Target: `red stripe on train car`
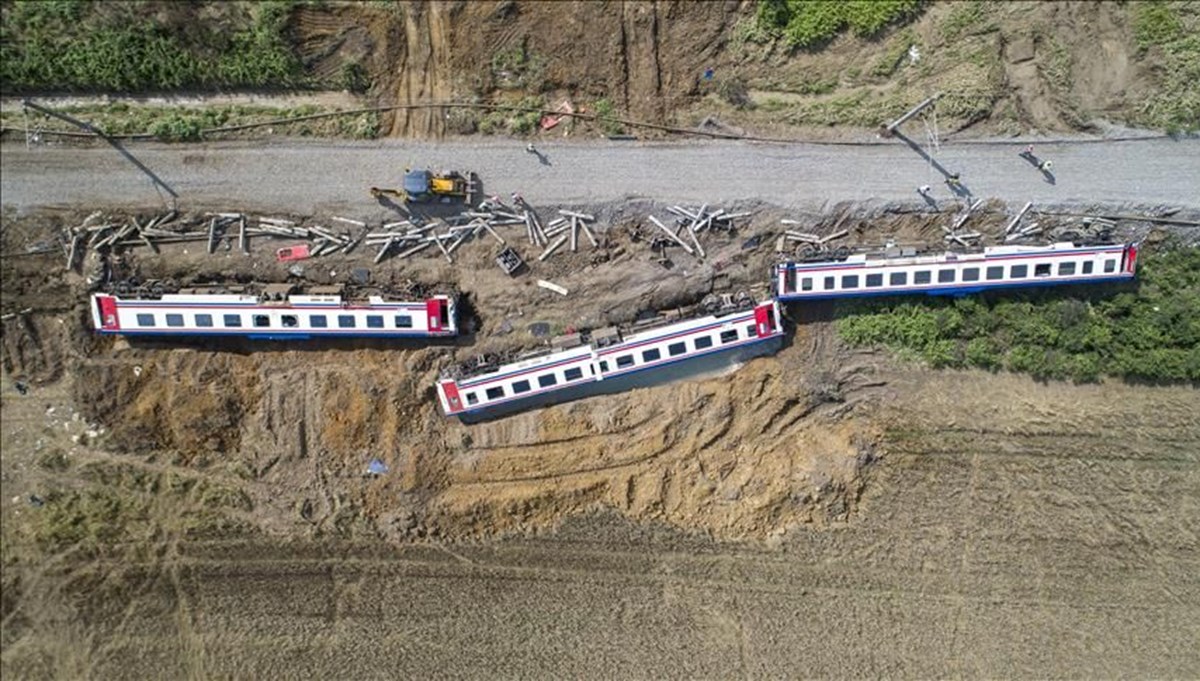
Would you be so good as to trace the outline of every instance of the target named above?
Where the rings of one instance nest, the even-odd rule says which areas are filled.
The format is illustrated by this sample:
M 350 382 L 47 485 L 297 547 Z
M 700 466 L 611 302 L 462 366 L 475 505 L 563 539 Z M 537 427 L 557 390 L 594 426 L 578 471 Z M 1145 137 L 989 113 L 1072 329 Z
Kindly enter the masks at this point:
M 442 315 L 442 301 L 435 299 L 430 299 L 426 301 L 426 308 L 428 320 L 428 328 L 430 332 L 441 332 L 443 322 Z
M 456 383 L 453 381 L 442 381 L 441 386 L 442 390 L 446 398 L 450 413 L 458 412 L 462 410 L 462 405 Z
M 97 300 L 100 310 L 100 316 L 102 328 L 106 330 L 120 330 L 120 325 L 119 316 L 117 313 L 117 305 L 115 299 L 110 296 L 97 296 Z

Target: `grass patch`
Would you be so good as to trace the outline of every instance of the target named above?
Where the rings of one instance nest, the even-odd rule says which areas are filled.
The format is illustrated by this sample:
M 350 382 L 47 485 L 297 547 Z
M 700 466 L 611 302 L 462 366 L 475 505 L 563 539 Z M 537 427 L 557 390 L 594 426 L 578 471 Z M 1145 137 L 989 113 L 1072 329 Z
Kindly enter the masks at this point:
M 595 115 L 602 118 L 609 119 L 616 117 L 617 113 L 614 105 L 608 98 L 601 98 L 594 103 L 593 108 Z M 603 133 L 608 136 L 619 135 L 625 132 L 624 127 L 618 122 L 611 120 L 598 120 L 597 122 L 600 126 Z
M 542 91 L 543 75 L 546 62 L 545 58 L 529 50 L 523 40 L 520 45 L 497 53 L 492 58 L 491 70 L 496 86 L 501 89 Z
M 762 32 L 783 37 L 789 46 L 809 49 L 821 47 L 847 29 L 860 36 L 869 37 L 877 35 L 886 27 L 915 17 L 923 11 L 923 3 L 918 0 L 761 0 L 756 17 L 758 26 Z
M 164 141 L 186 142 L 203 139 L 201 130 L 275 120 L 283 121 L 267 128 L 258 128 L 235 134 L 248 135 L 277 134 L 359 139 L 373 139 L 379 136 L 379 113 L 371 112 L 290 123 L 286 120 L 334 111 L 310 104 L 287 108 L 240 105 L 214 106 L 191 108 L 129 105 L 123 101 L 109 104 L 65 107 L 63 111 L 91 123 L 109 135 L 121 135 L 149 133 Z M 76 131 L 75 127 L 31 111 L 28 116 L 29 126 L 46 130 Z M 26 114 L 19 111 L 0 112 L 0 125 L 13 128 L 25 128 Z
M 936 367 L 971 367 L 1027 373 L 1042 378 L 1096 381 L 1101 375 L 1158 381 L 1200 381 L 1200 249 L 1178 249 L 1142 255 L 1137 290 L 1113 293 L 1114 289 L 1095 289 L 1079 294 L 1052 289 L 1032 292 L 959 298 L 953 300 L 916 298 L 839 304 L 837 327 L 842 338 L 854 345 L 881 345 Z
M 1134 5 L 1134 34 L 1139 50 L 1146 51 L 1153 47 L 1161 51 L 1161 67 L 1153 74 L 1157 81 L 1156 91 L 1131 111 L 1131 122 L 1172 132 L 1200 130 L 1200 89 L 1196 85 L 1200 80 L 1200 4 L 1181 2 L 1141 2 Z
M 940 23 L 939 28 L 942 39 L 947 42 L 951 42 L 957 39 L 971 28 L 982 22 L 984 18 L 984 4 L 982 0 L 971 0 L 967 2 L 955 3 L 954 7 Z
M 1164 45 L 1182 37 L 1184 28 L 1180 17 L 1173 6 L 1167 2 L 1153 1 L 1144 1 L 1133 4 L 1133 17 L 1134 37 L 1139 48 L 1144 50 L 1154 45 Z
M 513 106 L 530 110 L 526 111 L 496 110 L 490 111 L 479 119 L 478 129 L 481 134 L 513 135 L 527 135 L 536 131 L 546 105 L 544 98 L 540 96 L 532 96 L 523 98 Z
M 296 87 L 310 85 L 300 60 L 286 41 L 285 27 L 292 2 L 230 3 L 92 2 L 81 0 L 58 0 L 50 2 L 19 0 L 3 4 L 0 28 L 0 79 L 6 92 L 67 91 L 142 92 L 226 88 Z M 198 20 L 202 12 L 216 12 L 215 19 Z

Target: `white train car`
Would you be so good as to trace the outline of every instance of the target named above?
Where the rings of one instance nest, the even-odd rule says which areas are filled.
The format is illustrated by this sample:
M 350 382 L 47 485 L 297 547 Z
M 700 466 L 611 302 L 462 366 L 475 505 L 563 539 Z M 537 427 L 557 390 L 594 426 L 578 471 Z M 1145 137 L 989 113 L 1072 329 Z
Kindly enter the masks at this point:
M 370 295 L 360 300 L 343 298 L 341 287 L 318 287 L 303 295 L 290 285 L 267 285 L 260 293 L 234 292 L 230 289 L 183 289 L 178 292 L 131 298 L 101 293 L 92 294 L 91 313 L 95 330 L 101 333 L 135 336 L 235 336 L 259 339 L 287 340 L 291 339 L 361 337 L 394 338 L 455 336 L 458 332 L 456 302 L 451 296 L 437 295 L 421 301 L 393 300 L 380 295 Z
M 932 255 L 898 252 L 876 256 L 859 254 L 837 261 L 781 263 L 774 268 L 774 286 L 777 298 L 784 302 L 849 297 L 897 295 L 918 293 L 932 295 L 963 295 L 998 289 L 1123 281 L 1135 278 L 1138 244 L 1132 243 L 1098 246 L 1080 246 L 1070 243 L 1057 243 L 1051 246 L 1007 246 L 989 247 L 978 253 L 944 253 Z
M 627 334 L 614 329 L 599 330 L 587 336 L 582 336 L 558 350 L 463 376 L 441 378 L 436 386 L 443 413 L 470 423 L 542 405 L 563 402 L 597 394 L 612 393 L 683 378 L 714 373 L 752 357 L 775 353 L 781 345 L 784 333 L 778 303 L 773 300 L 748 309 L 690 319 Z

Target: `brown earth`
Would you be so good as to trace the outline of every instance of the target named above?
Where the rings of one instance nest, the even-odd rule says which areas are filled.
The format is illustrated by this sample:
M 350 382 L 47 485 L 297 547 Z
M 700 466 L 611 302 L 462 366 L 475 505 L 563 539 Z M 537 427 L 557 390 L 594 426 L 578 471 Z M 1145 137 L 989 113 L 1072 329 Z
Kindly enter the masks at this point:
M 579 401 L 472 426 L 445 420 L 434 405 L 433 379 L 450 362 L 536 342 L 526 327 L 535 320 L 555 328 L 629 320 L 645 309 L 691 303 L 711 291 L 754 290 L 772 255 L 780 212 L 764 205 L 736 236 L 707 235 L 708 264 L 675 254 L 670 269 L 654 262 L 638 219 L 650 207 L 618 204 L 589 207 L 603 218 L 602 249 L 559 254 L 517 280 L 496 273 L 490 244 L 465 244 L 453 266 L 433 254 L 375 269 L 379 281 L 455 281 L 478 312 L 477 329 L 460 344 L 443 346 L 178 344 L 97 339 L 88 331 L 83 276 L 63 271 L 61 252 L 24 256 L 27 248 L 84 216 L 67 211 L 6 219 L 3 236 L 3 425 L 3 668 L 6 676 L 293 675 L 299 673 L 504 675 L 611 670 L 630 676 L 725 676 L 753 669 L 770 676 L 803 663 L 812 675 L 1109 674 L 1187 675 L 1197 661 L 1183 651 L 1200 597 L 1195 578 L 1197 394 L 1192 388 L 1042 385 L 1021 377 L 921 371 L 875 353 L 843 349 L 822 306 L 793 309 L 794 333 L 782 351 L 722 376 Z M 253 243 L 251 257 L 175 246 L 127 257 L 145 277 L 285 276 L 269 244 Z M 843 206 L 798 228 L 824 233 L 849 228 L 851 243 L 930 241 L 948 216 L 887 206 L 870 211 Z M 374 255 L 306 262 L 306 277 L 330 282 Z M 1063 646 L 1049 668 L 1013 626 Z M 1119 654 L 1135 627 L 1161 655 Z M 987 212 L 971 223 L 991 236 L 1003 229 L 1004 212 Z M 532 276 L 551 278 L 574 291 L 565 299 L 530 285 Z M 1116 608 L 1130 624 L 1114 630 L 1105 614 Z M 383 476 L 365 474 L 372 457 L 390 467 Z
M 789 50 L 780 42 L 757 39 L 753 29 L 754 3 L 740 2 L 420 2 L 303 5 L 294 11 L 290 25 L 299 52 L 313 74 L 329 77 L 347 64 L 361 64 L 372 77 L 372 95 L 382 104 L 416 104 L 445 101 L 515 103 L 527 96 L 541 97 L 552 108 L 565 98 L 588 110 L 604 98 L 633 120 L 693 126 L 713 114 L 729 125 L 759 132 L 824 136 L 845 134 L 847 127 L 872 128 L 938 90 L 946 103 L 937 121 L 943 134 L 972 126 L 984 134 L 1077 130 L 1101 120 L 1123 121 L 1156 80 L 1156 54 L 1136 51 L 1127 7 L 1115 2 L 995 3 L 973 20 L 957 21 L 958 15 L 969 14 L 970 2 L 933 3 L 917 20 L 867 40 L 845 33 L 820 51 Z M 389 115 L 384 126 L 392 135 L 433 136 L 474 130 L 478 115 L 419 109 Z M 903 55 L 911 43 L 921 49 L 921 62 L 909 65 Z M 847 106 L 863 111 L 864 120 L 833 111 Z M 840 130 L 830 130 L 823 119 L 835 114 Z M 716 76 L 710 82 L 702 76 L 710 68 Z

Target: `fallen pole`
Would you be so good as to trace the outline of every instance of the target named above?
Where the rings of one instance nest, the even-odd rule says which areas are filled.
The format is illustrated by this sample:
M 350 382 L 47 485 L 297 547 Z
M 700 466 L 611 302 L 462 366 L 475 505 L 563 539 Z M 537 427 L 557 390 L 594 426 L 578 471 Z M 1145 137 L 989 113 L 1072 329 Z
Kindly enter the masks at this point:
M 666 234 L 671 239 L 683 248 L 687 252 L 692 255 L 695 255 L 695 251 L 690 246 L 677 236 L 654 216 L 649 216 L 649 220 Z
M 886 126 L 886 132 L 891 133 L 899 126 L 932 104 L 940 97 L 940 93 L 937 93 L 920 103 L 914 108 L 897 119 L 890 124 Z

